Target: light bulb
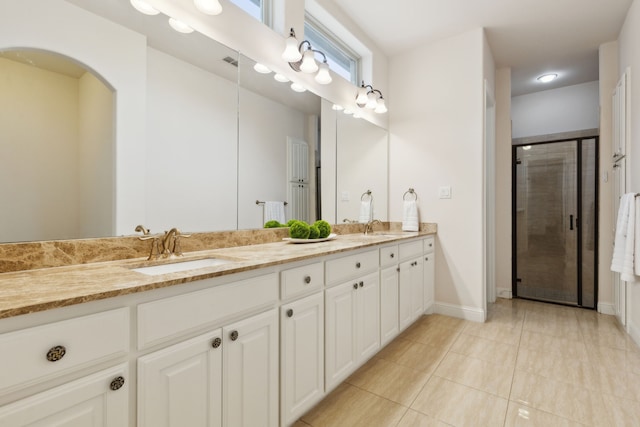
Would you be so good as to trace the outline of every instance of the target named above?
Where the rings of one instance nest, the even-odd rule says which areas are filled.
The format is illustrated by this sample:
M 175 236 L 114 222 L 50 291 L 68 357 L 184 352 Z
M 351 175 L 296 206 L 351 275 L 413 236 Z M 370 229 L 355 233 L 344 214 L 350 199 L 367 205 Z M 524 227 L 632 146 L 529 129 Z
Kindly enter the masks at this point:
M 294 82 L 291 85 L 291 89 L 297 92 L 302 93 L 300 92 L 305 92 L 306 90 L 301 84 Z
M 366 101 L 365 107 L 369 109 L 373 109 L 376 108 L 377 104 L 377 97 L 375 92 L 371 91 L 370 91 L 367 96 L 367 103 Z
M 222 7 L 218 0 L 194 0 L 194 4 L 197 9 L 201 12 L 208 15 L 219 15 L 222 11 Z
M 343 112 L 344 114 L 349 115 L 354 114 L 354 112 L 352 110 L 348 109 L 344 109 Z
M 169 23 L 170 25 L 175 31 L 186 34 L 191 33 L 194 31 L 191 27 L 181 21 L 178 20 L 174 18 L 170 17 L 169 19 Z
M 260 63 L 256 63 L 253 68 L 254 68 L 255 71 L 262 74 L 267 74 L 271 72 L 271 70 L 267 67 L 264 65 Z
M 137 10 L 142 13 L 148 15 L 156 15 L 160 13 L 159 11 L 150 5 L 150 4 L 143 0 L 130 0 L 131 5 Z
M 360 107 L 364 107 L 366 104 L 368 100 L 367 93 L 367 89 L 364 85 L 357 89 L 358 90 L 356 98 L 356 104 Z
M 299 50 L 298 46 L 298 42 L 294 35 L 292 30 L 292 34 L 285 40 L 285 48 L 282 54 L 282 59 L 288 62 L 297 62 L 302 59 L 302 55 Z
M 279 73 L 275 73 L 277 74 L 274 74 L 274 79 L 279 82 L 284 83 L 291 81 L 289 79 L 289 78 Z
M 336 111 L 340 111 L 344 110 L 344 107 L 340 105 L 336 104 L 335 103 L 332 107 L 332 109 Z
M 556 79 L 559 76 L 556 74 L 547 74 L 540 76 L 536 79 L 541 82 L 546 83 L 550 82 Z
M 321 84 L 328 84 L 332 82 L 332 80 L 331 76 L 329 72 L 329 68 L 328 63 L 324 62 L 319 65 L 319 70 L 315 77 L 316 82 L 320 83 Z
M 388 110 L 385 104 L 385 102 L 384 98 L 380 97 L 379 97 L 377 101 L 377 105 L 374 111 L 375 113 L 382 114 L 386 113 Z
M 302 62 L 300 66 L 300 71 L 307 73 L 313 73 L 317 71 L 319 67 L 315 60 L 314 52 L 310 48 L 303 53 Z

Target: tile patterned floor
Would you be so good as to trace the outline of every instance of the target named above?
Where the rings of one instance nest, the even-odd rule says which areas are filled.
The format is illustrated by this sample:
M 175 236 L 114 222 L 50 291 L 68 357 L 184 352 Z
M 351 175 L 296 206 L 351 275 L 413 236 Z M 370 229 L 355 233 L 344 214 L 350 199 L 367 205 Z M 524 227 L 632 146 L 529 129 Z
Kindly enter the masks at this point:
M 489 308 L 488 322 L 481 324 L 439 315 L 424 316 L 357 371 L 296 423 L 294 427 L 319 426 L 362 427 L 494 426 L 640 426 L 640 350 L 619 326 L 613 316 L 601 315 L 593 311 L 522 300 L 500 300 Z

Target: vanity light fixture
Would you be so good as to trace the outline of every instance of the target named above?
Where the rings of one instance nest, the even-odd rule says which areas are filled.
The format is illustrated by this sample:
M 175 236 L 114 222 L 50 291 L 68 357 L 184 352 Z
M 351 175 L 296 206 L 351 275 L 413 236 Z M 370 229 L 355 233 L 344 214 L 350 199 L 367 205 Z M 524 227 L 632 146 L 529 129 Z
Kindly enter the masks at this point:
M 545 74 L 538 77 L 537 80 L 543 83 L 547 83 L 552 81 L 556 79 L 558 76 L 558 74 L 552 73 L 548 74 Z
M 201 12 L 208 15 L 219 15 L 222 11 L 222 7 L 218 0 L 194 0 L 194 4 L 197 9 Z
M 290 33 L 285 42 L 285 48 L 282 54 L 282 58 L 287 61 L 292 69 L 299 72 L 300 71 L 311 74 L 316 72 L 315 80 L 321 84 L 328 84 L 332 82 L 332 78 L 329 72 L 329 67 L 326 55 L 321 51 L 312 48 L 311 43 L 307 40 L 303 40 L 299 45 L 294 30 L 292 27 Z M 320 54 L 323 58 L 320 64 L 316 63 L 315 54 Z
M 260 63 L 255 63 L 254 67 L 253 67 L 256 72 L 263 74 L 267 74 L 271 73 L 271 70 L 267 67 L 264 65 Z
M 383 114 L 388 111 L 381 90 L 375 89 L 370 85 L 365 85 L 363 80 L 361 85 L 358 89 L 356 96 L 356 105 L 361 108 L 373 109 L 375 113 Z
M 138 11 L 141 13 L 148 15 L 156 15 L 160 13 L 160 11 L 159 11 L 150 5 L 150 4 L 143 0 L 130 0 L 131 5 Z
M 169 23 L 170 25 L 175 31 L 186 34 L 192 33 L 195 30 L 189 26 L 181 21 L 171 17 L 169 19 Z
M 274 75 L 274 79 L 279 82 L 284 83 L 289 82 L 290 80 L 289 78 L 284 75 L 279 73 L 275 73 Z

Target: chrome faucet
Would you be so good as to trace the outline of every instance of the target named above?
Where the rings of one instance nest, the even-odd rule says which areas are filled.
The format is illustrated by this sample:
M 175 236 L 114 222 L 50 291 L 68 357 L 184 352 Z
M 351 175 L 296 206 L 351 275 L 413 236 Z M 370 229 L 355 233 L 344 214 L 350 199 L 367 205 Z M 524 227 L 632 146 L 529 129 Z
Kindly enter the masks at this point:
M 378 219 L 373 219 L 365 224 L 364 229 L 364 234 L 367 235 L 369 231 L 373 231 L 373 226 L 376 224 L 381 224 L 381 221 L 377 220 Z

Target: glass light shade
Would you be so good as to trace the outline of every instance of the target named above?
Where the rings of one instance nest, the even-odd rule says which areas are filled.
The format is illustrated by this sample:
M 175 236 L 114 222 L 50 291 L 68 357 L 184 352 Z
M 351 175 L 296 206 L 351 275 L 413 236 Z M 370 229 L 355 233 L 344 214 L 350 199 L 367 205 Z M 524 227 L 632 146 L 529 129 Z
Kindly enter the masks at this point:
M 307 73 L 315 73 L 319 69 L 318 65 L 315 60 L 315 56 L 312 50 L 309 49 L 304 52 L 302 59 L 302 62 L 300 66 L 300 71 Z
M 367 101 L 365 105 L 365 107 L 369 109 L 373 109 L 376 108 L 377 104 L 377 96 L 375 92 L 371 91 L 367 96 Z
M 219 15 L 222 11 L 222 7 L 218 0 L 194 0 L 194 4 L 197 9 L 201 12 L 208 15 Z
M 178 20 L 174 18 L 169 18 L 169 23 L 170 25 L 175 31 L 186 34 L 191 33 L 194 31 L 191 27 L 181 21 Z
M 277 74 L 274 74 L 274 79 L 279 82 L 284 83 L 291 81 L 289 79 L 289 78 L 279 73 L 275 73 Z
M 383 114 L 387 112 L 388 110 L 385 104 L 385 100 L 381 97 L 377 99 L 377 105 L 374 111 L 376 113 Z
M 301 84 L 294 82 L 291 85 L 291 89 L 295 91 L 296 92 L 305 92 L 306 90 Z
M 131 5 L 138 11 L 144 14 L 149 15 L 156 15 L 160 13 L 160 12 L 145 1 L 141 0 L 130 0 Z
M 285 49 L 282 54 L 282 59 L 288 62 L 296 62 L 302 60 L 302 55 L 298 48 L 298 43 L 297 39 L 293 36 L 289 36 L 285 42 Z
M 271 72 L 271 70 L 267 67 L 264 65 L 260 63 L 256 63 L 253 68 L 254 68 L 255 71 L 262 74 L 267 74 Z
M 365 87 L 359 87 L 358 90 L 356 98 L 356 104 L 360 107 L 364 107 L 368 101 L 367 92 L 367 88 Z
M 319 65 L 319 70 L 315 77 L 316 82 L 320 84 L 328 84 L 332 82 L 332 78 L 329 72 L 329 68 L 328 63 L 324 62 Z

